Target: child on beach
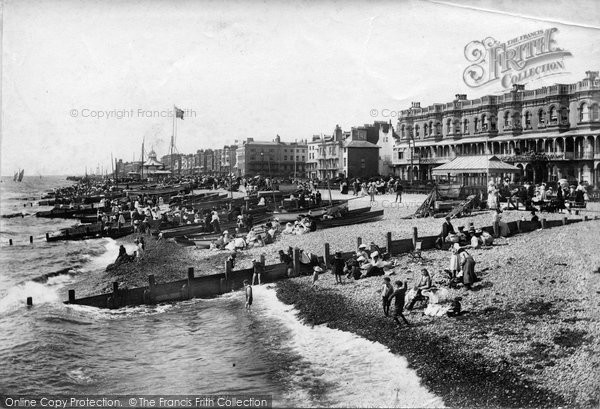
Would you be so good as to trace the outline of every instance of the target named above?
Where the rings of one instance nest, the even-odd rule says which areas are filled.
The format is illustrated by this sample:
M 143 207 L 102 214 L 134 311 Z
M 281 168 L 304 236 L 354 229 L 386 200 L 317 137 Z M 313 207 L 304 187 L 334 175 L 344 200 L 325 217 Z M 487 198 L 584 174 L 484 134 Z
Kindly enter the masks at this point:
M 245 295 L 246 301 L 245 306 L 246 310 L 251 311 L 251 306 L 253 301 L 253 297 L 252 288 L 248 280 L 244 280 L 243 283 L 245 287 Z
M 380 291 L 381 292 L 383 311 L 385 316 L 389 316 L 389 311 L 391 299 L 390 298 L 394 291 L 393 287 L 390 282 L 390 277 L 384 277 L 383 281 L 384 281 L 383 285 Z
M 319 278 L 319 274 L 323 271 L 321 267 L 317 266 L 316 265 L 313 269 L 313 282 L 311 287 L 314 287 Z
M 410 323 L 407 320 L 403 314 L 404 304 L 405 306 L 405 300 L 407 289 L 407 282 L 402 283 L 402 281 L 395 281 L 397 288 L 389 297 L 389 303 L 391 304 L 392 299 L 395 299 L 395 309 L 393 318 L 399 326 L 400 324 L 398 317 L 401 317 L 406 324 L 410 327 Z

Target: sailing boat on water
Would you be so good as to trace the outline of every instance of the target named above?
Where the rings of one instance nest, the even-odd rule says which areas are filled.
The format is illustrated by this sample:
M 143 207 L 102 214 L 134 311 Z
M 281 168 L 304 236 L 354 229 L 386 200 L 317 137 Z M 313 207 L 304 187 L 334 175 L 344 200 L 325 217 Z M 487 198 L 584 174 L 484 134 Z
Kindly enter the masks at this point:
M 15 173 L 13 178 L 14 179 L 12 180 L 16 182 L 18 178 L 19 174 L 19 171 L 18 171 L 16 172 Z
M 20 170 L 17 181 L 20 182 L 22 181 L 24 174 L 24 169 L 23 169 L 21 170 Z

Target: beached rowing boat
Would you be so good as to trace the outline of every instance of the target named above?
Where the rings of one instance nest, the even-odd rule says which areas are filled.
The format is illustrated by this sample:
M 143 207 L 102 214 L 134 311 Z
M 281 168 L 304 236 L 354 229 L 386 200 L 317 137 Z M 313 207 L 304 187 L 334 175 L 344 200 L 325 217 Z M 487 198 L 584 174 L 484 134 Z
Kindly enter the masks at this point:
M 329 228 L 349 225 L 369 222 L 378 221 L 383 217 L 384 211 L 382 210 L 363 212 L 355 214 L 351 214 L 343 217 L 321 220 L 317 222 L 318 228 Z

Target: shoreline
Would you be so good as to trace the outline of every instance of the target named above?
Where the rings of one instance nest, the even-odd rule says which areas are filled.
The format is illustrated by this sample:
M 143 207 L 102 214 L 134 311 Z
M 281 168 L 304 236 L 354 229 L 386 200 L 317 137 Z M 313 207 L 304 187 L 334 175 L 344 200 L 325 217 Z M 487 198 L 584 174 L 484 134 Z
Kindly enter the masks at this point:
M 282 302 L 294 305 L 301 319 L 308 325 L 322 325 L 354 333 L 371 341 L 383 344 L 394 353 L 404 356 L 427 388 L 442 398 L 446 405 L 465 407 L 597 407 L 600 361 L 598 343 L 599 307 L 592 302 L 593 290 L 600 294 L 599 276 L 589 270 L 600 267 L 600 258 L 592 252 L 599 240 L 595 235 L 600 227 L 600 222 L 596 221 L 585 226 L 571 225 L 552 232 L 543 231 L 512 237 L 509 244 L 482 251 L 490 253 L 485 261 L 475 254 L 481 281 L 474 286 L 474 291 L 450 290 L 451 296 L 463 296 L 463 309 L 470 312 L 457 318 L 424 316 L 419 308 L 406 315 L 412 327 L 400 326 L 382 314 L 379 295 L 375 291 L 381 286 L 381 276 L 335 286 L 332 274 L 325 274 L 318 282 L 319 289 L 311 289 L 311 278 L 303 277 L 277 282 L 277 295 Z M 510 267 L 518 262 L 508 257 L 504 266 L 496 257 L 511 254 L 511 247 L 526 244 L 537 247 L 552 236 L 559 239 L 562 249 L 580 248 L 564 239 L 579 231 L 584 230 L 591 242 L 581 245 L 595 263 L 585 272 L 572 255 L 564 259 L 574 267 L 566 278 L 561 269 L 548 270 L 545 264 L 531 274 L 531 280 L 511 276 Z M 434 250 L 426 252 L 426 268 L 436 271 L 436 266 L 446 264 L 447 252 Z M 407 263 L 409 272 L 400 272 L 391 280 L 417 278 L 410 269 L 417 270 L 424 266 Z M 595 278 L 587 295 L 576 283 Z M 539 292 L 539 285 L 549 285 Z M 562 279 L 564 286 L 554 285 Z M 574 285 L 574 291 L 569 291 L 569 285 Z M 513 286 L 505 284 L 512 280 Z
M 600 398 L 592 386 L 600 383 L 600 351 L 597 344 L 600 334 L 600 308 L 592 302 L 595 294 L 600 294 L 599 275 L 593 275 L 592 270 L 600 267 L 599 240 L 600 221 L 590 221 L 498 239 L 493 248 L 482 250 L 470 250 L 477 262 L 476 271 L 481 279 L 472 292 L 456 289 L 449 290 L 451 297 L 462 295 L 463 309 L 471 312 L 455 319 L 424 317 L 419 309 L 406 317 L 414 326 L 407 329 L 383 316 L 377 291 L 381 283 L 381 276 L 335 286 L 333 276 L 326 272 L 318 282 L 320 290 L 312 291 L 310 277 L 301 277 L 276 283 L 278 298 L 284 303 L 294 305 L 305 324 L 327 326 L 349 332 L 386 346 L 393 353 L 405 357 L 425 386 L 450 406 L 505 407 L 588 407 L 597 405 Z M 332 252 L 339 248 L 348 251 L 356 247 L 356 237 L 384 245 L 385 231 L 392 231 L 394 238 L 408 238 L 413 226 L 418 226 L 420 235 L 436 234 L 442 221 L 434 218 L 406 220 L 400 218 L 415 211 L 414 207 L 386 209 L 384 221 L 317 231 L 304 236 L 281 236 L 273 245 L 239 251 L 235 270 L 249 267 L 251 258 L 264 254 L 267 264 L 279 263 L 277 251 L 292 246 L 322 255 L 325 243 L 330 243 Z M 197 276 L 223 272 L 227 251 L 202 250 L 147 238 L 146 257 L 139 263 L 131 263 L 112 272 L 105 272 L 75 286 L 84 285 L 90 295 L 111 291 L 111 281 L 120 281 L 124 287 L 146 286 L 148 274 L 154 274 L 158 283 L 186 278 L 187 267 L 194 267 Z M 427 250 L 422 253 L 426 261 L 422 264 L 412 263 L 406 255 L 399 256 L 392 281 L 403 279 L 414 285 L 421 267 L 427 267 L 436 281 L 448 264 L 449 255 L 447 251 Z M 455 227 L 472 222 L 477 226 L 490 224 L 490 211 L 454 220 Z M 505 221 L 519 220 L 525 211 L 503 212 Z M 355 208 L 368 204 L 368 197 L 350 201 Z M 543 213 L 543 218 L 558 220 L 568 215 Z M 135 236 L 131 235 L 116 242 L 132 243 Z M 586 291 L 581 284 L 591 285 Z

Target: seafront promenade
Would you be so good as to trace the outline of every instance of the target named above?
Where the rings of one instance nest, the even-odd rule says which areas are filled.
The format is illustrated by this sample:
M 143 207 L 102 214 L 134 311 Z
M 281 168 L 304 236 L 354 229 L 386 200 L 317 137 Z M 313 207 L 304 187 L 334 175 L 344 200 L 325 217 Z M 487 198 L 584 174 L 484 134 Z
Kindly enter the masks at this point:
M 406 357 L 425 385 L 451 406 L 507 406 L 531 407 L 588 406 L 596 404 L 595 386 L 600 382 L 597 369 L 600 364 L 598 346 L 600 308 L 595 301 L 600 290 L 598 282 L 600 221 L 593 220 L 497 239 L 491 248 L 469 250 L 477 263 L 475 271 L 481 280 L 469 292 L 462 288 L 448 288 L 448 298 L 460 296 L 465 313 L 457 318 L 429 317 L 420 308 L 407 315 L 411 327 L 398 327 L 394 321 L 383 316 L 377 291 L 381 286 L 381 276 L 346 281 L 338 286 L 329 271 L 322 275 L 315 290 L 309 277 L 298 277 L 276 283 L 278 295 L 283 302 L 293 304 L 307 324 L 328 326 L 356 334 L 389 347 L 391 351 Z M 267 265 L 278 263 L 278 250 L 295 247 L 322 256 L 326 242 L 332 251 L 354 251 L 359 236 L 363 242 L 385 246 L 386 232 L 391 232 L 394 239 L 410 239 L 415 226 L 421 236 L 439 235 L 442 218 L 406 219 L 422 202 L 424 195 L 405 194 L 402 204 L 395 204 L 392 195 L 379 195 L 374 206 L 384 208 L 384 219 L 378 222 L 321 230 L 300 236 L 282 235 L 272 244 L 239 252 L 235 270 L 249 268 L 253 258 L 263 256 Z M 147 285 L 147 276 L 152 273 L 158 283 L 187 278 L 187 268 L 194 267 L 196 276 L 223 272 L 228 252 L 182 247 L 168 240 L 150 239 L 145 257 L 140 262 L 122 266 L 100 277 L 77 286 L 77 296 L 111 292 L 114 280 L 129 288 Z M 423 260 L 413 260 L 405 254 L 394 257 L 397 265 L 390 272 L 392 281 L 399 279 L 415 286 L 422 268 L 427 268 L 440 288 L 446 286 L 443 270 L 448 268 L 450 251 L 431 249 L 423 252 Z M 539 216 L 551 221 L 592 218 L 600 214 L 593 203 L 578 215 L 544 213 Z M 490 226 L 492 212 L 482 211 L 453 221 L 455 227 L 472 223 L 477 227 Z M 530 216 L 526 211 L 504 211 L 502 221 L 511 222 Z M 350 200 L 350 208 L 357 208 L 369 203 L 368 196 Z M 346 197 L 334 191 L 333 198 Z M 134 241 L 131 236 L 122 240 L 126 243 Z

